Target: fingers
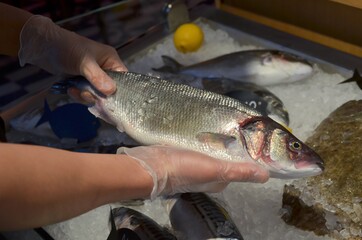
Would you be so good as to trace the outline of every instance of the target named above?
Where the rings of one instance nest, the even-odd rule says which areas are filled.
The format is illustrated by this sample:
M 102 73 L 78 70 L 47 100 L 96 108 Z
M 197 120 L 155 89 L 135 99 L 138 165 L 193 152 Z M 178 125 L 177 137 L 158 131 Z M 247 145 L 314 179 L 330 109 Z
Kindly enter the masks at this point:
M 178 148 L 162 146 L 143 146 L 132 148 L 123 148 L 124 153 L 138 161 L 150 174 L 154 180 L 155 186 L 152 192 L 151 197 L 158 195 L 163 195 L 174 194 L 180 192 L 218 192 L 222 190 L 231 182 L 250 182 L 261 183 L 265 182 L 269 179 L 269 175 L 268 171 L 254 163 L 244 162 L 244 163 L 219 160 L 201 153 Z
M 116 84 L 115 83 L 100 67 L 95 61 L 91 60 L 87 62 L 82 69 L 81 74 L 99 91 L 104 94 L 108 96 L 115 92 L 116 88 Z
M 225 189 L 228 185 L 230 183 L 220 182 L 206 182 L 208 183 L 194 184 L 183 185 L 173 186 L 171 187 L 171 191 L 169 191 L 167 195 L 173 195 L 178 193 L 193 192 L 204 192 L 215 193 L 220 192 Z
M 90 92 L 86 91 L 80 91 L 79 89 L 72 87 L 73 88 L 69 88 L 67 92 L 70 97 L 74 100 L 80 103 L 87 104 L 85 105 L 93 104 L 95 103 L 95 99 L 93 95 Z
M 100 64 L 100 65 L 103 69 L 107 69 L 115 71 L 128 71 L 128 70 L 120 58 L 115 49 L 112 48 L 109 54 L 107 54 L 107 58 L 105 62 Z
M 265 169 L 258 165 L 254 163 L 250 163 L 248 162 L 244 163 L 232 162 L 225 162 L 227 161 L 223 162 L 221 168 L 224 169 L 220 171 L 221 175 L 220 176 L 221 180 L 227 182 L 249 182 L 262 183 L 266 182 L 269 178 L 269 172 Z

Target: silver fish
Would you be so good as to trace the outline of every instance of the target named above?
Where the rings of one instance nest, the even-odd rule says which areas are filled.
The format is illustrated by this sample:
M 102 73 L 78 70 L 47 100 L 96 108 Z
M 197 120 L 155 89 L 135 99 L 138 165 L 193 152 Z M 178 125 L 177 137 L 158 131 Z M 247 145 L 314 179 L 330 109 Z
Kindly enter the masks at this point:
M 295 178 L 316 175 L 321 173 L 323 169 L 323 161 L 317 154 L 278 123 L 236 100 L 226 96 L 180 84 L 176 84 L 159 78 L 130 72 L 116 72 L 108 71 L 109 76 L 114 79 L 117 85 L 116 93 L 106 98 L 94 91 L 89 84 L 82 89 L 92 92 L 96 99 L 95 105 L 88 109 L 96 116 L 116 126 L 119 131 L 125 132 L 131 137 L 143 145 L 153 145 L 157 144 L 173 146 L 200 152 L 222 160 L 235 161 L 250 161 L 258 163 L 270 171 L 271 177 L 284 178 Z
M 285 126 L 289 126 L 289 114 L 283 102 L 274 94 L 264 87 L 253 83 L 244 82 L 236 80 L 224 78 L 200 78 L 181 75 L 174 76 L 167 74 L 162 74 L 163 77 L 170 81 L 177 83 L 189 85 L 198 88 L 222 94 L 234 98 L 251 107 L 257 110 L 265 116 L 269 117 Z
M 140 212 L 137 211 L 130 208 L 121 207 L 119 208 L 112 209 L 113 216 L 114 220 L 115 228 L 119 231 L 122 229 L 128 229 L 133 231 L 137 235 L 140 240 L 176 240 L 176 237 L 172 234 L 164 227 L 160 226 L 159 224 L 149 217 Z
M 166 56 L 162 56 L 165 66 L 158 68 L 152 68 L 155 71 L 189 75 L 202 78 L 227 78 L 236 80 L 240 80 L 244 82 L 249 82 L 264 86 L 283 83 L 288 83 L 304 79 L 313 73 L 313 66 L 308 62 L 300 57 L 293 54 L 277 50 L 272 50 L 265 49 L 261 50 L 252 50 L 235 52 L 227 54 L 195 64 L 187 66 L 182 65 L 170 57 Z
M 178 239 L 193 240 L 221 239 L 236 240 L 243 240 L 243 238 L 229 214 L 220 204 L 213 200 L 207 195 L 204 193 L 184 193 L 166 200 L 167 204 L 166 204 L 169 214 L 170 221 L 173 229 Z

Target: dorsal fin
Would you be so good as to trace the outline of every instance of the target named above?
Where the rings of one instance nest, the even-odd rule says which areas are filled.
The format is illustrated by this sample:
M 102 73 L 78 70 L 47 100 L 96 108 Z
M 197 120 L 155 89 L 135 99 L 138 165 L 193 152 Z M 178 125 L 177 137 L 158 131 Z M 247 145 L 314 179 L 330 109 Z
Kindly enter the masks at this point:
M 44 108 L 42 117 L 41 117 L 35 126 L 36 127 L 37 127 L 45 122 L 49 121 L 50 113 L 51 115 L 51 110 L 48 103 L 46 99 L 44 101 Z

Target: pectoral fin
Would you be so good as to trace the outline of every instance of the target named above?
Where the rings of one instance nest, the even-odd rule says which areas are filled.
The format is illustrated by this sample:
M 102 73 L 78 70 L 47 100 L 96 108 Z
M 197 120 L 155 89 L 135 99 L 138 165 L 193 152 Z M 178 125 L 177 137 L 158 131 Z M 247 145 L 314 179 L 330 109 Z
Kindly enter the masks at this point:
M 228 149 L 236 140 L 236 138 L 232 136 L 224 134 L 208 132 L 203 132 L 198 134 L 197 134 L 196 138 L 202 143 L 204 143 L 208 145 L 212 148 L 221 150 L 222 149 Z

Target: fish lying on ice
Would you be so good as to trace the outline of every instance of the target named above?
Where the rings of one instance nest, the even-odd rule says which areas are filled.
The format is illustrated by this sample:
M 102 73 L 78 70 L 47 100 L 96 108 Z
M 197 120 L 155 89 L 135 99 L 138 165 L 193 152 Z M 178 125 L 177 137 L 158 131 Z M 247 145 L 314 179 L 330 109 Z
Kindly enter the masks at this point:
M 226 96 L 192 87 L 187 85 L 173 83 L 159 78 L 130 72 L 117 72 L 107 71 L 108 75 L 116 81 L 117 91 L 112 96 L 105 97 L 95 91 L 87 81 L 77 85 L 81 89 L 89 91 L 96 97 L 95 104 L 88 109 L 96 116 L 116 126 L 119 131 L 125 132 L 131 137 L 143 145 L 168 145 L 200 152 L 222 160 L 235 161 L 254 161 L 269 170 L 271 177 L 280 178 L 294 178 L 310 176 L 319 174 L 324 170 L 323 161 L 317 154 L 278 123 L 236 100 Z
M 158 68 L 152 68 L 155 71 L 189 75 L 202 78 L 226 78 L 243 81 L 244 82 L 249 82 L 264 86 L 283 83 L 288 83 L 300 80 L 310 76 L 313 72 L 313 67 L 310 63 L 298 56 L 283 51 L 263 49 L 264 50 L 252 50 L 235 52 L 227 54 L 199 63 L 187 66 L 182 65 L 170 57 L 166 56 L 162 56 L 165 66 Z
M 289 115 L 287 110 L 282 101 L 274 94 L 264 87 L 258 85 L 253 83 L 248 83 L 237 81 L 231 79 L 219 78 L 203 78 L 200 85 L 202 85 L 203 89 L 222 94 L 234 98 L 251 107 L 259 111 L 265 116 L 271 117 L 272 119 L 285 126 L 289 126 Z
M 119 239 L 125 239 L 154 240 L 176 240 L 176 237 L 172 234 L 164 227 L 160 226 L 159 224 L 149 217 L 138 211 L 125 207 L 121 207 L 112 209 L 111 219 L 113 227 L 118 231 L 112 234 L 118 235 Z
M 45 99 L 44 106 L 44 113 L 35 126 L 36 127 L 46 122 L 49 122 L 51 128 L 55 135 L 60 139 L 68 138 L 71 139 L 75 139 L 79 142 L 84 142 L 92 139 L 97 136 L 97 131 L 100 126 L 99 118 L 98 120 L 94 115 L 90 114 L 85 105 L 77 103 L 71 103 L 65 104 L 56 108 L 52 111 L 49 106 L 47 101 Z
M 213 200 L 205 193 L 182 193 L 166 200 L 167 204 L 166 204 L 169 214 L 171 225 L 178 239 L 193 240 L 221 239 L 236 240 L 243 240 L 243 238 L 232 219 L 229 215 L 225 208 L 223 208 L 220 204 Z

